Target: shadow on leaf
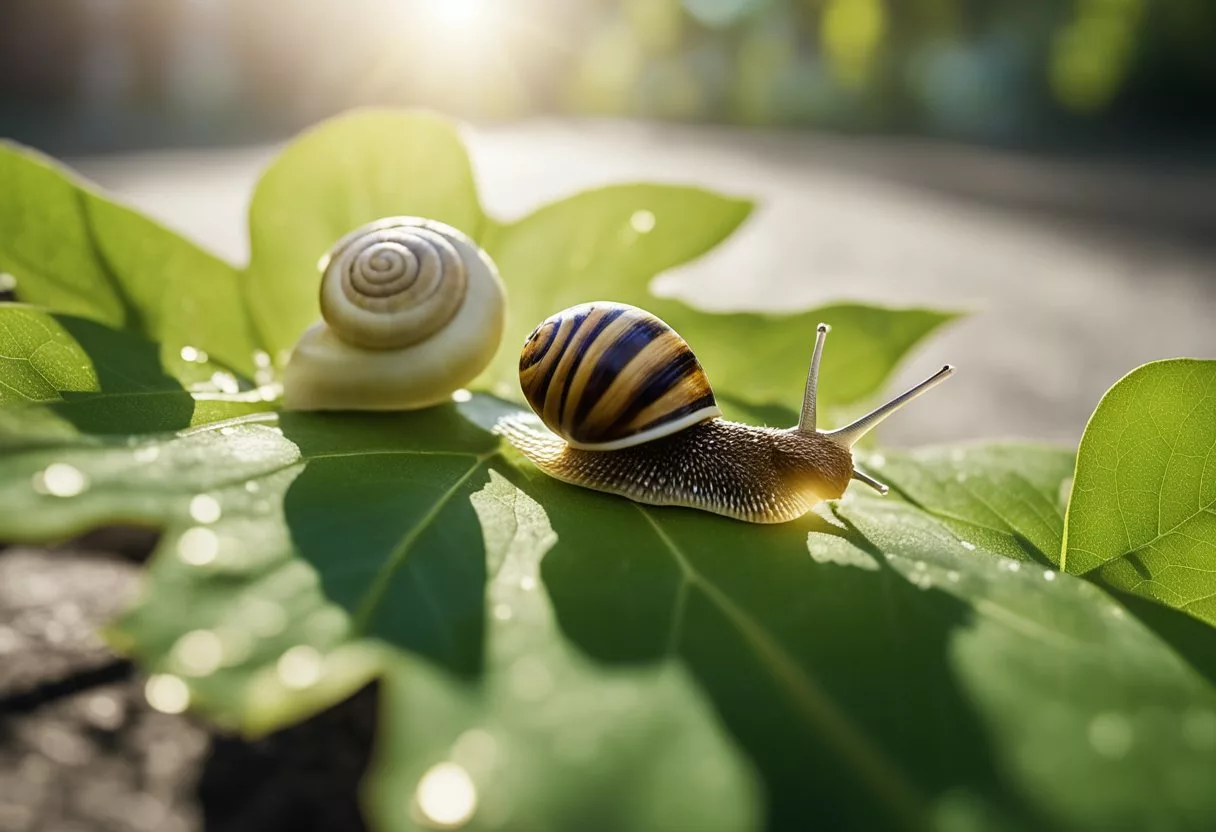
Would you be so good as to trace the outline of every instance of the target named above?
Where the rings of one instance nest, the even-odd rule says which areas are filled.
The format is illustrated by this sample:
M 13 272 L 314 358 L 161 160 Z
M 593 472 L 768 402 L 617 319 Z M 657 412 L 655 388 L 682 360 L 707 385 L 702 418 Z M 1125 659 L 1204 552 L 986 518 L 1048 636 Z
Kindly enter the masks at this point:
M 479 675 L 483 661 L 484 599 L 487 570 L 481 528 L 469 498 L 489 481 L 488 455 L 496 445 L 494 438 L 459 418 L 452 406 L 411 413 L 383 414 L 324 414 L 284 413 L 280 422 L 285 436 L 298 445 L 308 464 L 288 490 L 283 503 L 286 520 L 296 549 L 316 570 L 327 597 L 350 612 L 355 627 L 363 633 L 424 657 L 464 677 Z
M 92 321 L 68 315 L 56 314 L 51 316 L 70 335 L 92 363 L 98 387 L 95 391 L 60 391 L 63 401 L 51 405 L 53 410 L 83 432 L 94 434 L 124 434 L 166 432 L 190 426 L 196 403 L 179 382 L 163 370 L 157 344 L 131 332 L 114 330 Z
M 953 635 L 970 624 L 969 608 L 946 592 L 919 590 L 892 569 L 867 542 L 815 516 L 777 526 L 751 525 L 688 510 L 647 507 L 555 483 L 535 474 L 516 483 L 546 507 L 559 540 L 541 566 L 562 630 L 589 655 L 611 664 L 651 662 L 675 655 L 683 659 L 712 699 L 724 721 L 763 774 L 769 791 L 770 829 L 803 829 L 809 817 L 825 828 L 888 828 L 894 825 L 920 826 L 943 799 L 963 799 L 982 819 L 1005 815 L 1015 803 L 999 780 L 986 733 L 952 670 L 949 654 Z M 808 539 L 845 540 L 871 554 L 877 569 L 817 562 L 808 550 Z

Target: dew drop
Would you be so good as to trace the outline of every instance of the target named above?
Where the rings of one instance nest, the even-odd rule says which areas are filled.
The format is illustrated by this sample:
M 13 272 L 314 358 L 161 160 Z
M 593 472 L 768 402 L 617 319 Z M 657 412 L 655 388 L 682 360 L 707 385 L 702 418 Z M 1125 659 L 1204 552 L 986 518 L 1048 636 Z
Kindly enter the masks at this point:
M 472 817 L 477 805 L 477 793 L 473 782 L 467 771 L 460 765 L 450 762 L 444 762 L 431 767 L 420 780 L 415 793 L 415 804 L 427 823 L 446 829 L 453 829 L 462 826 Z
M 948 581 L 952 583 L 957 583 L 960 578 L 959 572 L 951 570 L 946 573 L 946 577 Z
M 472 393 L 466 389 L 458 389 L 452 393 L 452 400 L 457 403 L 465 403 L 471 401 L 472 397 Z
M 507 604 L 501 603 L 494 606 L 493 610 L 493 614 L 496 619 L 502 621 L 510 620 L 513 616 L 512 608 Z
M 244 488 L 249 493 L 257 493 L 260 489 L 260 485 L 257 481 L 251 480 L 246 482 Z
M 89 485 L 88 477 L 77 468 L 67 463 L 54 463 L 35 475 L 33 484 L 36 491 L 52 496 L 65 498 L 79 495 L 87 489 Z
M 220 519 L 222 512 L 219 502 L 212 496 L 205 494 L 200 494 L 193 497 L 189 505 L 189 513 L 194 521 L 201 524 L 211 524 Z
M 1088 737 L 1091 745 L 1100 755 L 1112 759 L 1119 759 L 1125 756 L 1132 746 L 1134 737 L 1132 726 L 1128 719 L 1119 713 L 1106 712 L 1097 715 L 1091 721 L 1088 728 Z
M 216 371 L 211 377 L 211 383 L 221 392 L 227 394 L 235 394 L 239 392 L 239 386 L 234 376 L 228 372 Z
M 280 657 L 276 665 L 276 671 L 280 680 L 286 687 L 299 690 L 312 686 L 320 679 L 323 659 L 320 653 L 314 648 L 308 645 L 297 645 L 284 652 Z
M 189 689 L 184 681 L 179 677 L 169 674 L 155 674 L 148 678 L 145 687 L 145 697 L 152 708 L 165 714 L 179 714 L 185 711 L 189 705 L 190 699 Z
M 153 445 L 148 445 L 134 450 L 133 457 L 137 463 L 150 463 L 155 461 L 159 458 L 160 452 L 159 446 Z
M 520 581 L 520 588 L 526 591 L 531 591 L 535 589 L 537 584 L 535 578 L 531 576 L 525 576 Z
M 0 292 L 11 292 L 16 288 L 17 284 L 16 277 L 10 273 L 4 272 L 0 272 Z
M 209 630 L 195 630 L 187 633 L 178 639 L 173 648 L 173 657 L 184 673 L 195 676 L 205 676 L 215 672 L 221 665 L 223 657 L 223 645 L 217 634 Z
M 256 367 L 260 369 L 267 369 L 271 367 L 271 357 L 267 352 L 259 350 L 253 353 L 253 359 Z
M 213 562 L 219 553 L 219 538 L 214 532 L 207 528 L 201 527 L 192 527 L 183 533 L 179 539 L 177 545 L 179 557 L 185 563 L 196 566 L 204 566 Z
M 180 356 L 184 361 L 191 362 L 197 362 L 199 357 L 199 352 L 194 346 L 183 346 L 180 351 Z
M 1048 581 L 1054 581 L 1056 577 L 1056 573 L 1051 570 L 1046 570 L 1043 574 L 1044 579 Z
M 970 551 L 975 551 L 977 547 L 974 543 L 965 540 L 961 540 L 960 543 L 962 547 Z
M 653 212 L 643 209 L 634 212 L 630 218 L 630 225 L 638 234 L 645 234 L 649 233 L 655 228 L 657 220 Z

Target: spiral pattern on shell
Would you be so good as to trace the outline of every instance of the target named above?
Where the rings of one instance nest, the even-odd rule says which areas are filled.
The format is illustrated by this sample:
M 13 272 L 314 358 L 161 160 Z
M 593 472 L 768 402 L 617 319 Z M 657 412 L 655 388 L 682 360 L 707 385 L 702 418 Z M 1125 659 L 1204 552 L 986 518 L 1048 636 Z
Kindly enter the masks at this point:
M 576 447 L 595 450 L 612 450 L 643 444 L 721 415 L 707 377 L 688 345 L 669 325 L 645 310 L 619 303 L 600 302 L 571 307 L 548 318 L 533 331 L 522 349 L 519 366 L 521 387 L 530 405 L 550 430 Z
M 475 250 L 472 243 L 446 226 L 414 218 L 392 218 L 354 230 L 337 243 L 322 263 L 321 312 L 327 324 L 341 341 L 367 349 L 396 349 L 421 342 L 443 328 L 458 311 L 467 291 L 468 267 L 465 250 Z

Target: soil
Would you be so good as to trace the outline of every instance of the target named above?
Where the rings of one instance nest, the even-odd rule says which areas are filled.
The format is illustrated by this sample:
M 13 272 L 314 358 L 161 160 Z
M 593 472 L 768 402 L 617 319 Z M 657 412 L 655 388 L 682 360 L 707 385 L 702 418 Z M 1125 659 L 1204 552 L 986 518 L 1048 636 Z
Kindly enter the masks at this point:
M 375 722 L 377 692 L 371 685 L 343 703 L 295 727 L 253 742 L 220 733 L 187 716 L 172 716 L 152 710 L 143 694 L 144 679 L 130 663 L 114 655 L 97 635 L 99 627 L 125 606 L 137 590 L 140 565 L 155 541 L 145 532 L 109 530 L 52 550 L 15 547 L 0 550 L 0 832 L 281 832 L 362 831 L 356 787 L 368 763 Z

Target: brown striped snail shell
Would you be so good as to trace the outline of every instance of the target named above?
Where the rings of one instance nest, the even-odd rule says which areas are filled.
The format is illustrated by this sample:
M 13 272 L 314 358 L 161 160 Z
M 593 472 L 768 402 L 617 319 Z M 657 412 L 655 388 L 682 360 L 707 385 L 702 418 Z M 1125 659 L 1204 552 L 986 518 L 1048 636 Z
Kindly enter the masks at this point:
M 751 426 L 723 419 L 704 371 L 685 341 L 667 324 L 647 311 L 620 303 L 598 302 L 568 308 L 543 321 L 525 342 L 520 359 L 520 383 L 526 398 L 548 430 L 520 418 L 506 418 L 495 428 L 540 470 L 562 481 L 653 505 L 690 507 L 755 523 L 780 523 L 800 517 L 821 500 L 840 498 L 853 478 L 886 494 L 887 487 L 853 466 L 851 447 L 885 418 L 953 373 L 949 364 L 923 382 L 846 427 L 831 431 L 816 430 L 816 396 L 819 365 L 829 326 L 819 324 L 798 425 L 788 429 Z
M 388 217 L 356 229 L 339 240 L 321 262 L 320 306 L 323 320 L 308 329 L 296 345 L 284 373 L 284 407 L 295 410 L 410 410 L 440 404 L 488 367 L 499 345 L 505 322 L 505 293 L 494 263 L 473 241 L 456 229 L 438 222 L 414 217 Z

